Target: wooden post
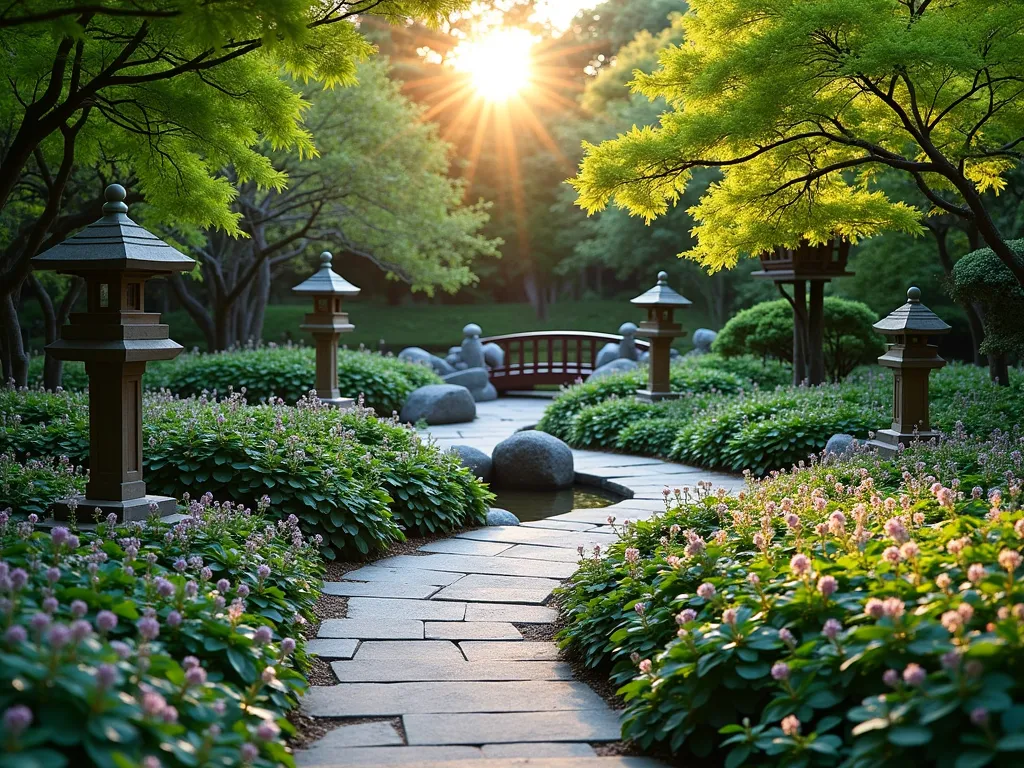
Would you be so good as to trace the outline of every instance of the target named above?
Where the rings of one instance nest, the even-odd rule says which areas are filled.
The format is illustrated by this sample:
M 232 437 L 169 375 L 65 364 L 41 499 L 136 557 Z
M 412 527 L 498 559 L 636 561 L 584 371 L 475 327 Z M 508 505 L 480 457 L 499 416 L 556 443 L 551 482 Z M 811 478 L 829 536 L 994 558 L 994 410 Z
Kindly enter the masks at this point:
M 807 345 L 808 383 L 813 386 L 819 385 L 825 382 L 823 331 L 824 322 L 823 295 L 824 282 L 820 280 L 810 280 L 810 302 L 806 325 L 807 333 Z

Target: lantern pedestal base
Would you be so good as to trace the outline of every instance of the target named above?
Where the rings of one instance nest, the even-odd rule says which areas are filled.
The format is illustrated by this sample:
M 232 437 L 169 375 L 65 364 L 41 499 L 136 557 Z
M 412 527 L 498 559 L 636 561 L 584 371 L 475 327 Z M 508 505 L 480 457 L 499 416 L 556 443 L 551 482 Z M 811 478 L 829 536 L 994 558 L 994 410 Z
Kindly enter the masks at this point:
M 635 394 L 636 398 L 641 401 L 653 403 L 668 400 L 680 399 L 683 393 L 665 392 L 653 392 L 649 390 L 638 390 Z
M 933 431 L 914 433 L 901 433 L 891 429 L 877 431 L 875 439 L 866 442 L 868 448 L 875 449 L 881 455 L 887 458 L 895 456 L 899 451 L 898 447 L 901 443 L 904 447 L 908 447 L 915 442 L 926 442 L 940 437 L 939 433 Z
M 117 514 L 119 522 L 138 521 L 146 521 L 152 514 L 151 505 L 155 504 L 160 518 L 177 513 L 177 500 L 170 497 L 148 495 L 135 499 L 121 501 L 88 499 L 84 495 L 59 501 L 54 504 L 53 512 L 54 520 L 70 520 L 72 501 L 75 505 L 75 518 L 82 523 L 93 523 L 97 507 L 101 521 L 111 513 Z

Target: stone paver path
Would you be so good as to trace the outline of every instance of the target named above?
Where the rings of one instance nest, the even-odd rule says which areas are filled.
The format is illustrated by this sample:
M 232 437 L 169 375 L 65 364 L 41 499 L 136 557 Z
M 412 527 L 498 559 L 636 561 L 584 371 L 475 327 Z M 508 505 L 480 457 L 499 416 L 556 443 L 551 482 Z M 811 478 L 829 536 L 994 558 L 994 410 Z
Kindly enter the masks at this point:
M 555 643 L 525 640 L 517 625 L 548 624 L 557 616 L 546 604 L 557 586 L 575 571 L 579 546 L 604 548 L 616 539 L 607 517 L 646 519 L 662 509 L 662 483 L 681 486 L 707 480 L 733 490 L 743 485 L 741 479 L 658 460 L 589 451 L 573 451 L 578 480 L 634 495 L 605 509 L 579 510 L 515 527 L 487 527 L 422 546 L 417 554 L 389 557 L 346 574 L 344 581 L 327 583 L 325 593 L 349 597 L 348 618 L 325 620 L 309 649 L 331 662 L 339 684 L 313 687 L 303 701 L 302 710 L 310 716 L 339 719 L 342 724 L 295 757 L 304 768 L 401 765 L 436 768 L 657 768 L 661 763 L 646 758 L 597 757 L 591 745 L 620 740 L 619 716 L 586 685 L 573 679 L 570 667 L 559 659 Z M 478 419 L 474 423 L 430 428 L 429 435 L 443 447 L 464 443 L 490 453 L 496 444 L 519 429 L 536 424 L 549 400 L 523 397 L 478 404 Z

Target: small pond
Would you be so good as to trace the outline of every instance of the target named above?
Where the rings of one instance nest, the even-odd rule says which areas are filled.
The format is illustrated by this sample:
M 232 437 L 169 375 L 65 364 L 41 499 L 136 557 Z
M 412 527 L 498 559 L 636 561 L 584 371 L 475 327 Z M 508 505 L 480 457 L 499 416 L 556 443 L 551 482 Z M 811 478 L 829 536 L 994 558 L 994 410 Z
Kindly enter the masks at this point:
M 573 509 L 587 509 L 607 507 L 621 500 L 622 496 L 608 492 L 592 486 L 577 485 L 571 488 L 559 491 L 501 490 L 495 491 L 497 497 L 492 506 L 510 511 L 523 522 L 540 520 L 568 512 Z

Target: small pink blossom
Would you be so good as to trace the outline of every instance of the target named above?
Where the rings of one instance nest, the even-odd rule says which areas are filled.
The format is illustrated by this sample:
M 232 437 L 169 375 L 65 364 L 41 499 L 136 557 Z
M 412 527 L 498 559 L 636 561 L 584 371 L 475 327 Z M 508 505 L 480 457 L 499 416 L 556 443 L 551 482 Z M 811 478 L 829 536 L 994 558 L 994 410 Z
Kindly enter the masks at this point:
M 799 719 L 794 715 L 789 715 L 781 721 L 781 727 L 784 734 L 791 737 L 799 735 L 801 726 Z
M 903 675 L 903 679 L 906 684 L 911 687 L 919 687 L 924 683 L 927 677 L 927 672 L 918 663 L 910 663 L 904 670 Z
M 639 670 L 642 674 L 650 674 L 652 667 L 652 661 L 649 659 L 644 659 L 638 664 Z
M 715 596 L 716 592 L 714 585 L 708 582 L 704 582 L 697 589 L 697 595 L 706 600 L 710 600 Z
M 811 567 L 811 561 L 804 553 L 797 553 L 791 558 L 790 567 L 794 574 L 798 576 L 804 576 L 810 573 Z
M 790 667 L 784 662 L 779 661 L 774 664 L 771 669 L 771 674 L 772 678 L 778 681 L 788 680 L 790 673 Z
M 817 586 L 820 593 L 827 598 L 836 592 L 838 587 L 836 579 L 832 575 L 827 575 L 819 579 Z

